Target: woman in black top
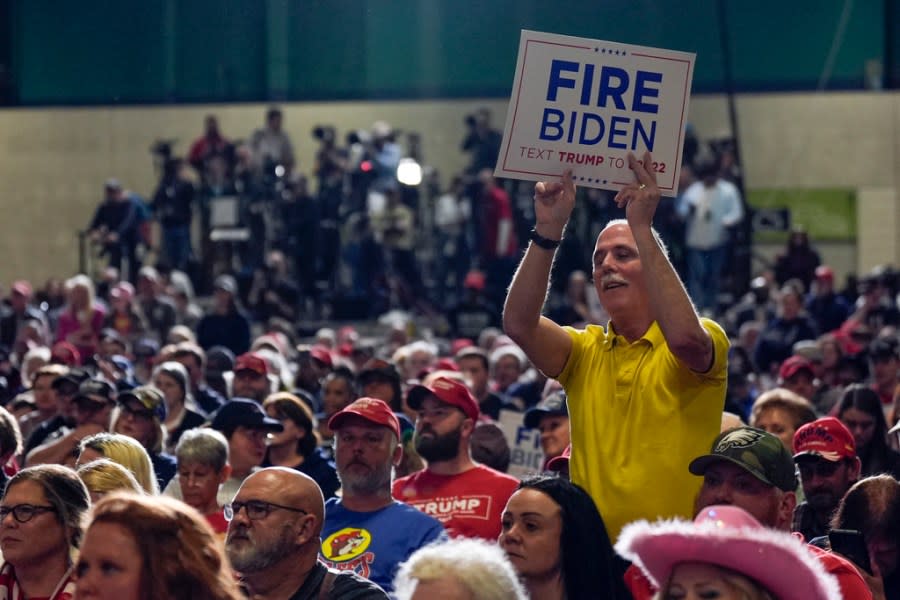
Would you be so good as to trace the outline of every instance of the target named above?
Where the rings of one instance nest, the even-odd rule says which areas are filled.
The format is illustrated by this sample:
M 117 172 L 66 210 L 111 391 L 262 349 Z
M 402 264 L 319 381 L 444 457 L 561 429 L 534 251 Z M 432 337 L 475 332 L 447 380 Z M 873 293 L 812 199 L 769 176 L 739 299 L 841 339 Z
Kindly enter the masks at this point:
M 321 489 L 326 500 L 335 495 L 340 485 L 333 462 L 327 459 L 318 445 L 319 440 L 313 415 L 310 408 L 294 394 L 281 392 L 268 396 L 262 405 L 269 416 L 280 421 L 284 427 L 283 432 L 272 433 L 263 466 L 280 466 L 292 468 L 304 473 L 316 481 Z

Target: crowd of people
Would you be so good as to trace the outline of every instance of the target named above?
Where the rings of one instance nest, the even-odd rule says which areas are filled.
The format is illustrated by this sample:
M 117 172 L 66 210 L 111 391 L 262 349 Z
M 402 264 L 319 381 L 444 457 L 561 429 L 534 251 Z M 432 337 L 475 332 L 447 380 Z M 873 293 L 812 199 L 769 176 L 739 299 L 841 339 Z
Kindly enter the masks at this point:
M 187 272 L 195 290 L 207 295 L 217 274 L 234 273 L 243 300 L 255 318 L 373 318 L 391 309 L 412 310 L 440 320 L 440 331 L 465 336 L 477 325 L 499 326 L 499 308 L 534 219 L 529 182 L 496 179 L 493 175 L 502 135 L 492 124 L 490 111 L 483 108 L 466 117 L 460 150 L 470 158 L 460 173 L 443 173 L 422 156 L 420 135 L 377 121 L 368 129 L 349 131 L 342 144 L 335 126 L 316 125 L 308 142 L 316 147 L 312 165 L 299 165 L 283 111 L 275 106 L 267 111 L 264 125 L 242 140 L 225 135 L 215 114 L 206 117 L 202 134 L 178 157 L 173 142 L 163 140 L 153 146 L 159 173 L 156 189 L 138 193 L 114 177 L 105 181 L 103 198 L 85 230 L 95 261 L 84 261 L 83 270 L 106 263 L 115 271 L 108 276 L 135 283 L 141 265 Z M 745 286 L 722 273 L 725 262 L 733 256 L 746 219 L 732 142 L 718 139 L 701 145 L 689 130 L 679 198 L 662 206 L 656 223 L 676 266 L 701 312 L 717 312 L 727 295 Z M 617 211 L 610 192 L 584 189 L 557 260 L 550 307 L 563 321 L 574 322 L 598 309 L 578 282 L 585 281 L 598 224 L 606 222 Z
M 489 312 L 491 281 L 508 291 L 490 318 L 450 312 L 453 328 L 421 336 L 410 320 L 396 315 L 365 331 L 361 325 L 318 329 L 310 339 L 297 336 L 303 313 L 287 248 L 263 248 L 270 278 L 220 272 L 211 280 L 208 306 L 193 297 L 198 279 L 177 259 L 185 231 L 164 231 L 167 258 L 155 267 L 124 248 L 98 282 L 82 273 L 36 292 L 27 280 L 12 282 L 0 315 L 0 595 L 8 598 L 900 599 L 900 374 L 897 279 L 889 268 L 861 277 L 856 288 L 835 291 L 834 272 L 822 264 L 800 231 L 772 270 L 758 275 L 746 296 L 722 307 L 708 291 L 710 273 L 689 275 L 686 287 L 663 236 L 654 227 L 662 207 L 650 156 L 628 157 L 635 179 L 611 199 L 622 217 L 598 224 L 589 280 L 557 271 L 580 199 L 570 173 L 536 185 L 524 255 L 505 227 L 491 241 L 510 253 L 481 271 L 462 271 L 471 304 Z M 720 209 L 723 228 L 734 220 L 735 187 L 700 164 L 683 213 L 709 220 Z M 247 145 L 270 158 L 260 168 L 295 167 L 277 110 Z M 207 134 L 190 153 L 201 171 L 230 152 L 208 119 Z M 688 274 L 695 260 L 709 267 L 722 239 L 707 232 L 686 237 Z M 524 432 L 534 429 L 542 452 L 541 464 L 513 474 Z M 547 301 L 560 276 L 575 291 L 568 311 Z M 128 237 L 115 227 L 92 228 L 107 246 Z M 115 203 L 133 197 L 117 181 L 106 182 Z M 487 176 L 477 184 L 496 198 L 505 192 Z M 390 211 L 393 183 L 380 190 Z M 473 161 L 490 159 L 490 151 L 473 152 Z

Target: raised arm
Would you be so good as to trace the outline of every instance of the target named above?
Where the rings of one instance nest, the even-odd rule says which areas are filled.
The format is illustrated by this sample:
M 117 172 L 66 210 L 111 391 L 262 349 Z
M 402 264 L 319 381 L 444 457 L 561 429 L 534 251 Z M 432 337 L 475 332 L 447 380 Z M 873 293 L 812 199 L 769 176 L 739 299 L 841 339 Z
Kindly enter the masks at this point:
M 680 361 L 694 371 L 705 372 L 711 368 L 714 356 L 713 340 L 701 324 L 695 309 L 682 283 L 668 258 L 654 236 L 651 228 L 653 216 L 660 201 L 660 194 L 652 168 L 652 157 L 648 151 L 640 162 L 632 153 L 628 154 L 629 164 L 636 177 L 636 182 L 625 187 L 615 196 L 618 207 L 625 207 L 627 220 L 631 229 L 639 252 L 651 308 L 670 349 Z
M 547 293 L 550 273 L 557 248 L 544 248 L 531 241 L 514 277 L 506 299 L 503 315 L 503 326 L 505 331 L 525 352 L 534 365 L 549 377 L 557 377 L 565 365 L 572 347 L 571 338 L 559 325 L 541 315 Z M 554 241 L 561 240 L 567 222 L 574 206 L 575 187 L 571 172 L 567 171 L 560 182 L 538 182 L 535 187 L 535 231 L 539 237 Z

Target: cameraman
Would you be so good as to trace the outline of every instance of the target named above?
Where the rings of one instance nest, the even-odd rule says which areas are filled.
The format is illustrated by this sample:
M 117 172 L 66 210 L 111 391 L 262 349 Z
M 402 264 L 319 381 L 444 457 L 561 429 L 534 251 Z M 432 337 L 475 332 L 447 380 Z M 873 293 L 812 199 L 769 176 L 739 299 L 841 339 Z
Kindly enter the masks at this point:
M 397 170 L 400 162 L 402 150 L 395 140 L 395 133 L 389 124 L 384 121 L 376 121 L 372 127 L 372 163 L 374 174 L 374 179 L 371 184 L 370 191 L 383 194 L 387 194 L 398 189 Z
M 163 255 L 172 268 L 183 271 L 187 271 L 189 261 L 192 255 L 191 238 L 191 227 L 195 189 L 184 170 L 184 162 L 181 158 L 173 157 L 166 160 L 163 169 L 163 174 L 152 200 L 151 207 L 161 228 L 163 245 Z
M 322 241 L 323 232 L 320 225 L 323 221 L 320 210 L 320 202 L 308 191 L 308 180 L 304 175 L 296 173 L 290 178 L 281 207 L 281 218 L 284 225 L 285 237 L 280 247 L 295 267 L 290 271 L 296 278 L 298 289 L 300 310 L 305 310 L 309 303 L 316 304 L 318 297 L 316 282 L 318 275 L 318 266 L 323 260 L 324 251 Z
M 320 144 L 316 153 L 313 174 L 318 178 L 318 188 L 320 192 L 325 189 L 334 189 L 341 190 L 343 183 L 343 178 L 347 164 L 346 152 L 338 148 L 336 144 L 336 132 L 333 126 L 319 125 L 313 129 L 312 135 Z
M 209 114 L 204 118 L 204 133 L 192 143 L 188 155 L 188 161 L 201 175 L 203 180 L 206 181 L 207 171 L 207 164 L 210 159 L 217 155 L 223 155 L 231 143 L 220 133 L 217 116 Z
M 462 145 L 462 151 L 471 153 L 471 163 L 466 172 L 470 175 L 475 176 L 484 169 L 493 170 L 495 168 L 502 141 L 502 134 L 498 131 L 491 128 L 490 120 L 491 116 L 489 109 L 481 108 L 473 114 L 466 117 L 465 122 L 468 130 Z
M 142 199 L 132 192 L 124 190 L 117 179 L 107 179 L 104 188 L 105 195 L 104 200 L 98 207 L 88 227 L 89 239 L 103 247 L 102 254 L 108 255 L 110 267 L 114 267 L 123 275 L 127 272 L 130 281 L 134 281 L 138 270 L 137 247 L 141 237 L 141 229 L 146 219 L 146 207 Z M 127 264 L 127 271 L 123 268 Z
M 282 111 L 275 106 L 267 110 L 265 127 L 258 129 L 253 133 L 250 144 L 252 150 L 255 169 L 259 175 L 268 175 L 269 166 L 273 168 L 279 166 L 284 167 L 284 175 L 289 175 L 295 164 L 294 152 L 290 137 L 282 130 L 283 118 Z
M 251 287 L 248 296 L 248 304 L 256 320 L 265 324 L 273 317 L 285 319 L 292 322 L 296 319 L 299 300 L 299 293 L 297 284 L 288 276 L 288 266 L 285 255 L 279 249 L 268 252 L 264 266 L 254 271 Z

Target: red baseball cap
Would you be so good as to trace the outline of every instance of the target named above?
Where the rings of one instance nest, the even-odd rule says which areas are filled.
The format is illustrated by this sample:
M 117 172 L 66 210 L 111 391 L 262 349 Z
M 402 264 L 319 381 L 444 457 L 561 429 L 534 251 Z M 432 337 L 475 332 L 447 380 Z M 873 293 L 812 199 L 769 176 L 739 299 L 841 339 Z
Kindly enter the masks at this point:
M 51 351 L 51 363 L 63 364 L 71 367 L 81 365 L 81 355 L 77 348 L 71 343 L 65 341 L 61 341 L 53 344 Z
M 454 359 L 445 357 L 446 358 L 440 358 L 434 365 L 436 370 L 444 370 L 458 372 L 460 371 L 459 367 Z
M 782 380 L 788 380 L 802 370 L 807 370 L 811 376 L 815 377 L 815 371 L 813 365 L 809 360 L 802 356 L 797 355 L 793 355 L 783 362 L 779 370 L 779 378 Z
M 350 415 L 354 415 L 381 426 L 387 427 L 401 440 L 399 420 L 390 408 L 384 401 L 368 397 L 363 397 L 356 400 L 332 416 L 328 422 L 329 428 L 337 432 Z
M 450 354 L 454 356 L 462 350 L 466 348 L 473 347 L 475 346 L 474 342 L 468 338 L 456 338 L 451 343 Z
M 829 266 L 825 265 L 821 265 L 815 269 L 815 277 L 821 279 L 827 279 L 833 281 L 834 279 L 834 272 Z
M 310 347 L 309 352 L 311 357 L 329 368 L 333 368 L 333 359 L 329 350 L 323 346 L 319 345 L 314 345 Z
M 415 410 L 419 410 L 424 399 L 429 395 L 433 395 L 443 402 L 456 407 L 463 411 L 467 417 L 477 421 L 480 412 L 478 403 L 471 393 L 466 385 L 456 380 L 446 377 L 437 377 L 428 385 L 418 385 L 411 388 L 408 393 L 407 402 L 409 406 Z
M 569 461 L 571 452 L 571 445 L 567 445 L 562 454 L 553 458 L 547 462 L 546 468 L 551 471 L 558 472 L 564 469 L 567 465 Z
M 256 353 L 245 353 L 236 358 L 233 370 L 236 374 L 238 371 L 249 370 L 266 377 L 268 373 L 268 368 L 265 360 Z
M 834 462 L 847 458 L 852 458 L 856 456 L 856 448 L 853 436 L 846 426 L 838 419 L 834 417 L 822 417 L 799 428 L 795 433 L 793 439 L 794 455 L 795 459 L 802 456 L 816 456 Z

